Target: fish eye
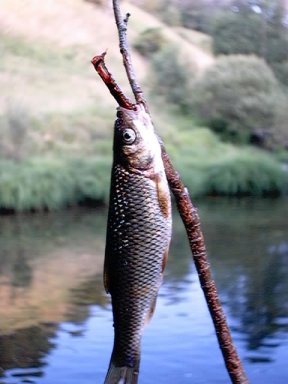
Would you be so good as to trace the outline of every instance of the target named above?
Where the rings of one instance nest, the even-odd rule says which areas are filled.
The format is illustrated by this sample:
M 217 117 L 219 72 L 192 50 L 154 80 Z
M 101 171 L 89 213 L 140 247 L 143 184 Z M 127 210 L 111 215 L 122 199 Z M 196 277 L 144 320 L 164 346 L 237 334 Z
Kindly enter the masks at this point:
M 136 135 L 134 130 L 130 128 L 126 128 L 123 132 L 122 135 L 123 140 L 125 144 L 133 144 L 136 138 Z

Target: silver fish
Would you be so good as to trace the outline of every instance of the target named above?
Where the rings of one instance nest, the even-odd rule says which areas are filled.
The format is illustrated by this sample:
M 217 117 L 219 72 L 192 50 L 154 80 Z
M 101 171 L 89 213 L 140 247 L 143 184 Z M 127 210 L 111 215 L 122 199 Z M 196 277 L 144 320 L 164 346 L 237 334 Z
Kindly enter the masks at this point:
M 137 110 L 129 110 L 119 106 L 114 131 L 113 159 L 104 269 L 104 283 L 106 291 L 111 293 L 114 325 L 114 345 L 108 370 L 104 384 L 137 383 L 138 379 L 140 360 L 140 348 L 143 329 L 153 314 L 167 259 L 171 235 L 171 200 L 161 155 L 161 148 L 150 117 L 142 105 L 137 105 Z

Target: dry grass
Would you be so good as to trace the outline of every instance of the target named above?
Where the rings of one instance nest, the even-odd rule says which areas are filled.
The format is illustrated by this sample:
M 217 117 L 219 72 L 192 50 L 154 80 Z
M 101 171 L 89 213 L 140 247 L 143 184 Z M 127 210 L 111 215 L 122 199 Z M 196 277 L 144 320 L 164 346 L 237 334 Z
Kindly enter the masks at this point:
M 108 49 L 107 63 L 126 91 L 128 86 L 119 51 L 117 33 L 111 8 L 107 7 L 100 8 L 83 0 L 48 0 L 44 2 L 36 0 L 0 0 L 0 30 L 1 38 L 19 38 L 18 45 L 25 44 L 38 51 L 41 59 L 35 60 L 34 56 L 29 54 L 29 50 L 21 54 L 13 52 L 5 46 L 2 55 L 0 82 L 1 91 L 0 102 L 0 113 L 4 110 L 6 105 L 12 100 L 17 100 L 35 112 L 59 111 L 64 113 L 70 110 L 88 108 L 92 105 L 97 103 L 98 108 L 110 109 L 116 105 L 89 63 L 92 57 Z M 156 27 L 162 27 L 167 38 L 181 47 L 187 58 L 187 64 L 192 63 L 200 70 L 205 68 L 213 62 L 211 54 L 190 43 L 175 31 L 163 25 L 159 20 L 129 3 L 122 3 L 123 11 L 129 11 L 132 15 L 130 20 L 129 37 L 131 44 L 139 33 L 147 28 Z M 137 52 L 133 52 L 133 58 L 140 82 L 147 74 L 148 64 Z M 57 56 L 59 60 L 48 60 L 50 56 Z
M 126 80 L 118 47 L 117 33 L 114 22 L 112 13 L 110 9 L 100 9 L 87 2 L 76 0 L 64 0 L 60 2 L 56 0 L 48 0 L 43 3 L 36 0 L 29 0 L 24 2 L 20 0 L 0 1 L 0 15 L 1 35 L 19 38 L 19 44 L 24 43 L 39 50 L 39 44 L 48 57 L 57 54 L 59 58 L 71 50 L 71 58 L 66 60 L 65 65 L 58 65 L 59 63 L 36 61 L 34 57 L 12 54 L 8 51 L 4 52 L 4 61 L 1 65 L 1 71 L 0 84 L 1 88 L 0 107 L 2 111 L 7 101 L 16 99 L 35 110 L 42 112 L 55 110 L 64 112 L 77 108 L 89 107 L 96 102 L 99 107 L 111 108 L 115 104 L 93 69 L 90 60 L 95 54 L 101 53 L 108 48 L 109 52 L 107 60 L 112 71 L 117 74 L 119 81 L 126 85 Z M 146 63 L 136 55 L 135 61 L 140 77 L 145 75 Z
M 168 27 L 156 18 L 132 4 L 124 3 L 122 8 L 129 11 L 132 15 L 130 22 L 131 31 L 129 29 L 129 35 L 132 41 L 136 38 L 138 34 L 149 28 L 161 28 L 163 34 L 168 41 L 178 46 L 185 57 L 188 66 L 190 64 L 199 71 L 203 71 L 214 63 L 214 56 L 206 48 L 202 49 L 199 39 L 195 38 L 192 43 L 191 36 L 192 34 L 188 32 L 190 39 L 189 40 L 183 32 L 184 28 L 179 29 Z

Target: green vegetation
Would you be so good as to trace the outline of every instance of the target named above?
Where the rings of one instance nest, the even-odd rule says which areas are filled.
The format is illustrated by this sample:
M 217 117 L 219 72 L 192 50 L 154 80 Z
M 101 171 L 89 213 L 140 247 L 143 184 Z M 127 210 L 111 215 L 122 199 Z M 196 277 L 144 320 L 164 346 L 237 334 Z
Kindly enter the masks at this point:
M 151 65 L 154 75 L 151 83 L 152 91 L 157 95 L 164 97 L 170 103 L 178 106 L 183 112 L 188 112 L 189 108 L 189 99 L 191 92 L 192 85 L 191 87 L 192 72 L 191 68 L 186 67 L 183 61 L 177 46 L 169 45 L 155 54 L 151 61 Z
M 167 148 L 173 159 L 177 168 L 180 170 L 182 177 L 193 196 L 202 195 L 253 196 L 282 195 L 288 192 L 288 177 L 287 173 L 278 161 L 266 152 L 246 146 L 239 147 L 219 141 L 218 137 L 209 130 L 205 128 L 193 129 L 192 134 L 188 131 L 179 132 L 174 138 L 170 138 L 170 142 Z
M 256 138 L 261 145 L 268 147 L 288 143 L 288 130 L 285 138 L 282 131 L 282 116 L 288 103 L 288 98 L 283 92 L 272 71 L 263 60 L 254 56 L 230 55 L 219 58 L 213 67 L 206 71 L 204 75 L 195 82 L 193 86 L 194 91 L 191 100 L 191 105 L 196 115 L 200 116 L 202 121 L 218 133 L 224 139 L 238 143 L 250 143 Z M 286 120 L 288 116 L 286 111 Z
M 251 2 L 240 0 L 233 1 L 234 8 L 225 9 L 214 18 L 213 25 L 211 33 L 214 41 L 214 52 L 217 54 L 255 54 L 265 59 L 272 67 L 277 77 L 281 79 L 288 86 L 287 77 L 283 76 L 283 71 L 287 76 L 288 44 L 288 32 L 287 27 L 284 22 L 285 18 L 285 10 L 283 1 L 275 0 L 260 3 L 258 2 Z M 256 13 L 253 6 L 259 8 Z
M 89 63 L 89 59 L 95 54 L 94 39 L 102 31 L 97 42 L 98 51 L 108 47 L 107 64 L 125 92 L 127 82 L 114 31 L 106 26 L 111 22 L 111 14 L 104 11 L 105 1 L 80 2 L 72 0 L 52 1 L 55 14 L 46 24 L 47 14 L 37 2 L 25 6 L 26 17 L 33 17 L 36 23 L 49 25 L 48 29 L 37 28 L 33 31 L 33 25 L 21 27 L 23 16 L 13 7 L 13 24 L 18 17 L 17 34 L 1 32 L 0 47 L 1 56 L 0 139 L 0 210 L 50 210 L 81 203 L 107 202 L 112 154 L 112 130 L 116 104 Z M 201 2 L 180 1 L 181 9 L 172 1 L 159 3 L 146 0 L 145 6 L 157 14 L 162 11 L 166 26 L 153 16 L 130 4 L 133 16 L 129 23 L 130 44 L 142 54 L 135 56 L 136 70 L 146 94 L 151 95 L 149 103 L 155 125 L 184 181 L 194 196 L 209 194 L 244 195 L 248 194 L 257 196 L 286 193 L 288 176 L 281 164 L 287 162 L 287 98 L 274 75 L 263 60 L 255 57 L 226 57 L 215 60 L 211 53 L 211 37 L 182 27 L 189 22 L 183 9 L 190 9 L 199 30 L 208 30 L 208 19 L 200 9 Z M 273 149 L 271 153 L 246 145 L 257 135 L 262 138 L 260 144 Z M 279 63 L 284 78 L 286 71 L 283 62 Z M 12 12 L 8 1 L 4 6 L 6 12 Z M 62 12 L 57 25 L 57 11 Z M 215 14 L 214 7 L 209 17 Z
M 134 48 L 138 51 L 145 57 L 150 58 L 156 53 L 160 51 L 164 48 L 167 43 L 167 42 L 160 28 L 150 28 L 145 30 L 141 33 L 139 35 L 134 43 Z
M 207 171 L 206 178 L 206 193 L 211 194 L 236 196 L 240 196 L 244 195 L 251 196 L 280 195 L 288 192 L 288 182 L 287 175 L 275 160 L 268 156 L 258 153 L 257 155 L 250 149 L 235 154 L 225 159 L 216 161 Z
M 179 26 L 181 25 L 188 29 L 191 29 L 199 31 L 207 32 L 209 28 L 209 23 L 212 16 L 216 11 L 218 7 L 227 3 L 227 0 L 222 1 L 218 0 L 217 3 L 205 0 L 156 0 L 144 0 L 140 2 L 144 9 L 154 14 L 170 26 Z M 138 4 L 139 0 L 133 0 L 134 3 Z
M 280 163 L 269 155 L 258 150 L 252 150 L 248 147 L 237 149 L 234 145 L 222 143 L 210 130 L 203 128 L 171 132 L 167 141 L 167 148 L 173 159 L 177 168 L 181 173 L 182 177 L 193 196 L 209 194 L 238 195 L 280 195 L 287 192 L 288 175 L 281 167 Z M 71 155 L 66 157 L 60 156 L 33 157 L 20 162 L 14 160 L 0 159 L 0 207 L 5 209 L 18 211 L 31 210 L 57 209 L 80 203 L 95 202 L 103 203 L 108 201 L 111 159 L 95 156 L 80 157 Z
M 22 211 L 25 210 L 34 210 L 55 209 L 60 208 L 74 204 L 94 201 L 103 203 L 107 198 L 107 193 L 109 188 L 110 168 L 110 164 L 106 160 L 102 160 L 96 157 L 82 158 L 75 158 L 35 157 L 21 163 L 9 160 L 0 160 L 0 206 L 2 209 Z
M 255 143 L 265 148 L 273 149 L 288 148 L 288 132 L 286 123 L 288 119 L 288 96 L 282 89 L 273 72 L 264 60 L 255 56 L 241 55 L 230 55 L 221 57 L 200 76 L 196 72 L 191 66 L 187 66 L 177 47 L 169 45 L 153 55 L 151 60 L 152 76 L 150 83 L 152 93 L 163 98 L 169 103 L 176 105 L 188 118 L 198 118 L 201 123 L 208 126 L 219 135 L 221 139 L 239 144 Z

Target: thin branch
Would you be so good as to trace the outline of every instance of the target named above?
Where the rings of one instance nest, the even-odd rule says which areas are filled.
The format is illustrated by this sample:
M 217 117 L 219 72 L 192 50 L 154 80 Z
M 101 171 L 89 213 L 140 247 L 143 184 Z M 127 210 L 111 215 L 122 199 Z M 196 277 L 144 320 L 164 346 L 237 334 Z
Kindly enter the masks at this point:
M 123 62 L 127 75 L 132 91 L 138 104 L 142 103 L 146 108 L 146 102 L 143 96 L 143 92 L 137 80 L 133 65 L 131 59 L 130 50 L 127 38 L 127 26 L 130 15 L 131 14 L 127 13 L 125 19 L 122 16 L 119 1 L 115 0 L 111 0 L 113 1 L 113 9 L 119 37 L 119 45 L 121 54 L 123 58 Z
M 130 110 L 134 110 L 135 108 L 135 104 L 130 101 L 124 94 L 118 85 L 115 81 L 111 74 L 108 70 L 105 64 L 104 60 L 106 53 L 107 52 L 105 52 L 100 55 L 94 57 L 91 61 L 95 69 L 101 78 L 108 88 L 110 92 L 120 106 Z
M 201 228 L 199 217 L 197 211 L 192 202 L 187 189 L 184 185 L 179 175 L 175 170 L 169 157 L 162 143 L 162 156 L 169 185 L 171 190 L 174 195 L 178 209 L 186 230 L 196 269 L 197 270 L 201 286 L 205 296 L 207 304 L 215 329 L 218 341 L 231 382 L 235 384 L 247 384 L 249 383 L 233 342 L 229 328 L 219 299 L 215 282 L 213 279 L 207 255 L 204 238 Z

